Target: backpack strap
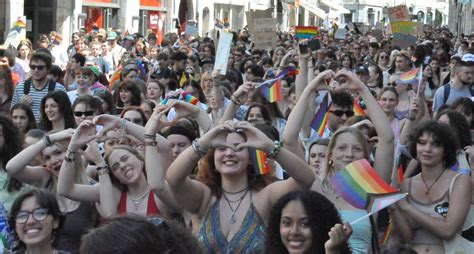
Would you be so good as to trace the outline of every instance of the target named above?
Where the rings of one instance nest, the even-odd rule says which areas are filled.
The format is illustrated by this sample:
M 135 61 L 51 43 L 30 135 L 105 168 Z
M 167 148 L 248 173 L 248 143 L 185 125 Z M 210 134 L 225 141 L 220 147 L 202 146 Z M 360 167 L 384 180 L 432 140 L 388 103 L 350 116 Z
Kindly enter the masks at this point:
M 450 85 L 451 81 L 450 83 L 444 85 L 444 103 L 442 104 L 446 104 L 447 101 L 449 97 L 450 91 Z
M 30 91 L 31 85 L 31 79 L 27 79 L 24 83 L 24 87 L 23 92 L 24 95 L 28 95 Z

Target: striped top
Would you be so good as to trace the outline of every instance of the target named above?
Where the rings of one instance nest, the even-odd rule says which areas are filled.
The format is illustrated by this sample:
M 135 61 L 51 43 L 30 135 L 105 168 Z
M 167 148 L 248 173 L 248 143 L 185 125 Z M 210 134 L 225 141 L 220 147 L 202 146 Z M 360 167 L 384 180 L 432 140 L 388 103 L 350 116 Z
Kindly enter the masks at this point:
M 30 90 L 28 95 L 32 98 L 32 101 L 31 108 L 35 117 L 36 122 L 40 122 L 40 104 L 43 97 L 48 94 L 48 83 L 42 88 L 44 89 L 38 90 L 36 89 L 33 84 L 31 85 Z M 24 94 L 24 82 L 16 85 L 13 95 L 11 104 L 12 106 L 21 102 L 21 98 Z M 55 89 L 53 90 L 57 91 L 60 91 L 67 92 L 63 85 L 56 83 Z

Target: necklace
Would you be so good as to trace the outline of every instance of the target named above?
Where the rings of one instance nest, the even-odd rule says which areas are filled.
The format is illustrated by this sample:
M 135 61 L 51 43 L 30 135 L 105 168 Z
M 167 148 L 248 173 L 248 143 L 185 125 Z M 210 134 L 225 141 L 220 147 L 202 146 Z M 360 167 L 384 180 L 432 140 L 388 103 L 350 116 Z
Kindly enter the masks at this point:
M 243 195 L 238 199 L 236 200 L 232 200 L 228 199 L 224 191 L 224 198 L 226 201 L 232 213 L 230 220 L 230 223 L 233 224 L 237 221 L 235 218 L 235 214 L 239 208 L 244 198 L 247 194 L 249 192 L 249 188 L 247 186 L 247 188 L 241 191 L 239 192 L 241 192 L 245 191 Z M 235 203 L 238 202 L 237 207 L 236 205 L 235 210 L 232 206 L 231 203 Z
M 146 190 L 143 194 L 136 198 L 133 198 L 130 193 L 127 193 L 127 194 L 130 199 L 134 204 L 135 210 L 137 211 L 140 204 L 145 198 L 148 195 L 149 191 L 148 186 Z
M 422 173 L 420 173 L 422 180 L 426 188 L 425 195 L 428 195 L 430 190 L 439 179 L 444 172 L 444 168 L 442 171 L 441 169 L 441 172 L 430 186 L 429 187 L 425 180 Z
M 227 194 L 238 194 L 243 192 L 249 189 L 247 188 L 249 187 L 245 187 L 244 189 L 234 192 L 227 191 L 223 189 L 223 192 Z

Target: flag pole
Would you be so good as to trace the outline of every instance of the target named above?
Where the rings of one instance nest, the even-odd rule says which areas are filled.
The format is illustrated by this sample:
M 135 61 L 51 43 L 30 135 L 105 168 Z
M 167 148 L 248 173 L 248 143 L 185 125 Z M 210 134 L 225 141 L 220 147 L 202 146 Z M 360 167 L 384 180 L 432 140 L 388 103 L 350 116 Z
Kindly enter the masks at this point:
M 421 84 L 423 75 L 423 66 L 421 66 L 420 68 L 420 72 L 419 76 L 420 75 L 418 83 L 417 92 L 416 97 L 419 98 L 420 94 L 419 96 Z
M 351 222 L 350 223 L 351 226 L 357 223 L 370 216 L 375 213 L 373 212 L 371 212 Z

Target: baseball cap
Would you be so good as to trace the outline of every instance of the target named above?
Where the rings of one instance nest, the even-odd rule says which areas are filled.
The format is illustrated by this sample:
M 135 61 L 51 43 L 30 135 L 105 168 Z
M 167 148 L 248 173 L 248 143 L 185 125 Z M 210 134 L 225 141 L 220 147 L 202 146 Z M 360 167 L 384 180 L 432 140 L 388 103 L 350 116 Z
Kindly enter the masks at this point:
M 106 40 L 115 40 L 117 37 L 117 33 L 112 31 L 111 31 L 107 33 L 107 37 Z
M 462 58 L 462 61 L 469 62 L 474 62 L 474 54 L 468 53 L 466 54 L 464 54 Z
M 361 66 L 356 67 L 355 73 L 358 74 L 364 74 L 369 75 L 369 70 L 363 65 L 359 65 Z

